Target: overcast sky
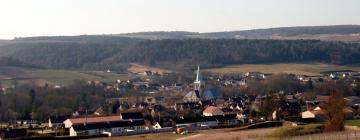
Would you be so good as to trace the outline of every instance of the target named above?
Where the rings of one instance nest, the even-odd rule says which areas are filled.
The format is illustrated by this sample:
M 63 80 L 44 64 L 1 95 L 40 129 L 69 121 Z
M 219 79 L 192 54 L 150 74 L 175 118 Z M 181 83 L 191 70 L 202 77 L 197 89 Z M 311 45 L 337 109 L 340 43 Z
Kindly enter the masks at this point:
M 56 35 L 106 34 L 113 34 L 130 32 L 151 31 L 181 31 L 208 32 L 237 30 L 291 26 L 324 25 L 347 24 L 360 24 L 360 0 L 0 0 L 0 38 L 9 39 L 16 37 Z

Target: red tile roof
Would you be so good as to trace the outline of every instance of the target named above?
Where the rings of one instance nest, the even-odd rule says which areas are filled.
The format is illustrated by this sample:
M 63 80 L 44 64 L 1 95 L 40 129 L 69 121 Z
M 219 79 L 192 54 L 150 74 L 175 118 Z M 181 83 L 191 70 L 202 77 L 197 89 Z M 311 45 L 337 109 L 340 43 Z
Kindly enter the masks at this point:
M 215 109 L 219 109 L 218 108 L 214 106 L 210 106 L 208 107 L 202 112 L 211 114 L 215 111 L 217 110 Z
M 105 116 L 103 117 L 96 117 L 80 118 L 73 118 L 69 119 L 72 123 L 73 124 L 89 123 L 107 122 L 118 121 L 122 120 L 120 118 L 120 116 Z

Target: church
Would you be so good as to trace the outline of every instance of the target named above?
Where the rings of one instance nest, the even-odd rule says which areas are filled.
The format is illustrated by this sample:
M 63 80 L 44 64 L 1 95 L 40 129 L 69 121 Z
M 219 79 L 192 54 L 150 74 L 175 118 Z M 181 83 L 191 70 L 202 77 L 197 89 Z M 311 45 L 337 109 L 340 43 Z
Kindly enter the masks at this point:
M 193 84 L 194 86 L 194 90 L 189 92 L 184 96 L 183 101 L 186 102 L 197 102 L 203 100 L 215 100 L 221 98 L 223 98 L 222 97 L 218 89 L 216 88 L 207 89 L 205 85 L 205 81 L 202 78 L 200 71 L 200 67 L 198 66 L 196 74 L 196 78 Z

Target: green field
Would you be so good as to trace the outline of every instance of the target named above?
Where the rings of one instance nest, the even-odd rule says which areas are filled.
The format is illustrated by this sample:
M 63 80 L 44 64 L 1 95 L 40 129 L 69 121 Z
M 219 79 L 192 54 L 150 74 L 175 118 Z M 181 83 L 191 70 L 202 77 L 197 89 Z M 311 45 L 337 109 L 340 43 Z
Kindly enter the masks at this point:
M 304 75 L 315 76 L 320 75 L 321 72 L 328 71 L 343 70 L 347 70 L 360 71 L 360 66 L 343 66 L 333 65 L 318 63 L 279 63 L 277 64 L 249 64 L 233 65 L 217 68 L 206 69 L 205 71 L 207 71 L 215 73 L 238 73 L 253 72 L 274 73 L 289 73 L 293 74 Z
M 87 81 L 91 80 L 106 81 L 127 80 L 133 77 L 128 74 L 123 74 L 109 73 L 101 71 L 86 71 L 64 70 L 60 70 L 38 69 L 28 68 L 6 67 L 2 67 L 0 70 L 0 79 L 2 83 L 5 87 L 13 84 L 15 80 L 19 83 L 32 83 L 42 85 L 46 83 L 51 84 L 55 84 L 66 85 L 71 83 L 75 80 L 83 80 Z
M 345 121 L 345 125 L 351 126 L 355 126 L 360 127 L 360 120 L 358 119 L 354 119 L 356 120 L 347 120 Z

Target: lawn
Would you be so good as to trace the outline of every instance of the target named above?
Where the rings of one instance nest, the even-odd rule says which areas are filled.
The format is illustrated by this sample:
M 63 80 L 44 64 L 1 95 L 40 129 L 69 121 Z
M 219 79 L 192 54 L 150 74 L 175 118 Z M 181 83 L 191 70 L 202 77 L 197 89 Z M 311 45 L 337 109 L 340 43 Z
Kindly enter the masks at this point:
M 351 126 L 355 126 L 360 127 L 360 119 L 355 119 L 357 120 L 347 120 L 345 121 L 345 125 Z
M 207 71 L 215 73 L 238 73 L 253 72 L 274 73 L 290 73 L 294 74 L 303 75 L 315 76 L 320 75 L 321 72 L 328 71 L 343 70 L 347 70 L 360 71 L 360 66 L 344 66 L 333 65 L 318 63 L 278 63 L 274 64 L 250 64 L 232 65 L 226 66 L 224 67 L 207 69 L 204 71 Z

